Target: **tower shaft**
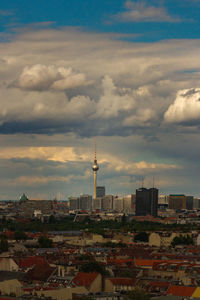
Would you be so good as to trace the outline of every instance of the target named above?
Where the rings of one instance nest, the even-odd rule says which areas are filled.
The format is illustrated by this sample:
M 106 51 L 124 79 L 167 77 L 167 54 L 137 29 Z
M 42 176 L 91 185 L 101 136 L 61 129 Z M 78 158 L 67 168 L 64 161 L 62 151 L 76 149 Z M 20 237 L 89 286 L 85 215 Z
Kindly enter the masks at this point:
M 94 162 L 92 168 L 92 169 L 94 173 L 94 186 L 93 195 L 93 199 L 96 199 L 96 195 L 97 179 L 97 172 L 99 169 L 99 167 L 97 162 L 96 153 L 96 138 L 95 141 L 95 149 L 94 158 Z
M 94 188 L 93 195 L 93 199 L 96 199 L 96 193 L 97 179 L 97 173 L 98 172 L 94 171 Z

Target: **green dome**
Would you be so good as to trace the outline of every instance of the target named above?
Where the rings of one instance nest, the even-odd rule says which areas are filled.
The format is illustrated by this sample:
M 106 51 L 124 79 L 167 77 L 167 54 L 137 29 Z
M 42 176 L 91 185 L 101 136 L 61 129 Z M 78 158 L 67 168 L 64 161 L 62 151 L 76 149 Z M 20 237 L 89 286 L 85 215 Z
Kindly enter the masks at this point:
M 20 201 L 23 202 L 28 200 L 27 196 L 23 193 L 24 194 L 20 197 Z

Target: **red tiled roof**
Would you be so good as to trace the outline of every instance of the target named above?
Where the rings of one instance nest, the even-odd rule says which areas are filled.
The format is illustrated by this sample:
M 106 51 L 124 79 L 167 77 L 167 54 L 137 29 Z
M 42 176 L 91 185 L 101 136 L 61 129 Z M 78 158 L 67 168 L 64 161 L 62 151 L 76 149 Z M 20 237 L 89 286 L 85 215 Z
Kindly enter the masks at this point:
M 134 260 L 132 259 L 108 259 L 107 262 L 109 264 L 123 265 L 128 263 L 129 264 L 133 267 L 135 266 Z
M 191 263 L 187 261 L 183 262 L 183 260 L 166 260 L 159 263 L 154 263 L 153 266 L 153 270 L 160 270 L 165 271 L 163 270 L 168 270 L 168 267 L 169 269 L 172 264 L 173 266 L 173 271 L 176 272 L 182 267 L 180 266 L 185 266 L 185 270 L 190 269 L 192 269 L 194 267 L 196 272 L 198 271 L 200 274 L 200 264 L 197 264 Z
M 163 260 L 154 260 L 140 259 L 136 259 L 136 266 L 141 266 L 139 267 L 146 266 L 152 267 L 154 263 L 163 262 Z
M 159 222 L 162 220 L 160 218 L 156 218 L 150 215 L 145 215 L 147 216 L 135 216 L 132 218 L 140 222 L 144 221 Z
M 170 294 L 175 296 L 190 297 L 191 297 L 194 292 L 196 288 L 197 287 L 183 286 L 178 286 L 172 285 L 172 287 L 171 285 L 167 291 L 168 296 Z
M 128 264 L 126 265 L 130 264 L 133 267 L 137 267 L 148 266 L 152 267 L 155 263 L 160 263 L 164 261 L 162 260 L 157 259 L 159 260 L 157 260 L 153 259 L 155 260 L 147 259 L 134 259 L 136 260 L 130 259 L 109 259 L 108 258 L 107 263 L 111 264 L 115 264 L 119 265 Z
M 83 272 L 80 272 L 74 277 L 73 282 L 75 285 L 80 286 L 90 287 L 93 282 L 99 274 L 100 273 L 95 272 L 91 272 L 87 273 Z
M 17 262 L 18 266 L 21 268 L 28 268 L 32 267 L 36 265 L 46 265 L 47 263 L 45 258 L 40 256 L 31 256 L 33 257 L 28 257 L 19 259 Z
M 163 282 L 157 281 L 153 281 L 149 283 L 149 286 L 154 286 L 165 287 L 170 285 L 170 282 Z
M 130 286 L 134 286 L 136 281 L 136 279 L 134 278 L 109 278 L 109 280 L 114 284 L 112 285 L 117 285 Z

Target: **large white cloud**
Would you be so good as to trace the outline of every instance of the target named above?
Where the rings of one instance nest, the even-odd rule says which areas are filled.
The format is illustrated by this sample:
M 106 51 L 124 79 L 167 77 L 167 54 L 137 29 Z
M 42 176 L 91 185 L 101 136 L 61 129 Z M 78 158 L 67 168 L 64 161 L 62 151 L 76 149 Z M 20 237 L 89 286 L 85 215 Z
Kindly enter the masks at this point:
M 159 122 L 175 96 L 176 91 L 197 85 L 199 78 L 198 72 L 190 72 L 197 69 L 196 62 L 199 56 L 200 40 L 192 41 L 188 40 L 182 41 L 166 41 L 145 44 L 141 43 L 129 43 L 117 40 L 120 36 L 109 34 L 99 34 L 64 28 L 60 30 L 45 29 L 35 30 L 30 27 L 29 30 L 20 31 L 10 43 L 1 43 L 0 48 L 1 61 L 0 66 L 0 90 L 1 94 L 0 109 L 0 118 L 1 124 L 16 122 L 24 122 L 31 121 L 40 132 L 49 128 L 49 121 L 58 124 L 61 131 L 67 126 L 79 132 L 84 131 L 84 135 L 91 134 L 98 134 L 97 130 L 102 133 L 108 134 L 132 134 L 131 128 L 147 128 Z M 14 131 L 21 128 L 14 125 Z M 12 88 L 14 82 L 16 88 Z M 56 93 L 59 89 L 60 93 Z M 129 131 L 125 130 L 129 127 Z
M 6 97 L 3 99 L 8 101 L 0 101 L 0 123 L 1 125 L 8 122 L 35 122 L 35 125 L 38 121 L 47 122 L 52 121 L 52 127 L 56 124 L 63 124 L 78 120 L 83 120 L 95 112 L 95 103 L 89 97 L 80 95 L 73 97 L 69 100 L 65 94 L 56 94 L 49 92 L 43 92 L 42 94 L 39 92 L 33 92 L 29 93 L 25 92 L 21 93 L 20 91 L 10 89 L 8 90 L 2 88 L 2 97 Z
M 103 119 L 107 119 L 113 117 L 117 117 L 119 113 L 123 111 L 128 112 L 134 108 L 135 106 L 135 102 L 132 91 L 123 93 L 120 94 L 113 82 L 112 78 L 107 75 L 102 79 L 103 94 L 100 98 L 97 104 L 97 107 L 96 116 L 101 118 Z
M 30 67 L 25 67 L 20 75 L 18 80 L 15 85 L 20 88 L 26 90 L 31 90 L 42 91 L 50 89 L 57 90 L 65 90 L 69 88 L 73 88 L 90 84 L 86 79 L 85 75 L 81 73 L 74 73 L 71 68 L 59 67 L 52 65 L 47 66 L 41 64 L 37 64 Z
M 178 91 L 176 98 L 173 103 L 169 106 L 168 110 L 165 112 L 164 117 L 165 122 L 172 123 L 180 123 L 187 122 L 200 121 L 200 88 L 195 88 L 193 89 L 187 89 Z

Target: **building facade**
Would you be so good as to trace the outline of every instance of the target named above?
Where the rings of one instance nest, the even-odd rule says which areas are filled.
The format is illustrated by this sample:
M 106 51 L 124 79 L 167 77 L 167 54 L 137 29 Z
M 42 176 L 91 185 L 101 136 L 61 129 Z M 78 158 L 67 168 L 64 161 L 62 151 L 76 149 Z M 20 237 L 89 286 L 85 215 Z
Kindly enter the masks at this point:
M 158 203 L 158 189 L 154 188 L 146 189 L 148 188 L 141 188 L 136 190 L 136 216 L 140 216 L 151 215 L 155 217 L 157 217 Z
M 87 194 L 85 195 L 81 195 L 80 198 L 80 209 L 85 210 L 92 210 L 92 196 Z
M 113 210 L 113 195 L 107 195 L 102 198 L 102 203 L 101 201 L 102 205 L 102 210 L 106 211 L 110 211 Z
M 97 186 L 96 189 L 96 195 L 97 199 L 99 197 L 104 197 L 105 195 L 105 186 Z
M 78 210 L 80 208 L 79 201 L 80 201 L 79 197 L 70 197 L 69 201 L 70 205 L 70 210 Z
M 170 194 L 168 200 L 169 206 L 168 204 L 169 209 L 179 210 L 184 209 L 186 209 L 186 196 L 182 194 Z

